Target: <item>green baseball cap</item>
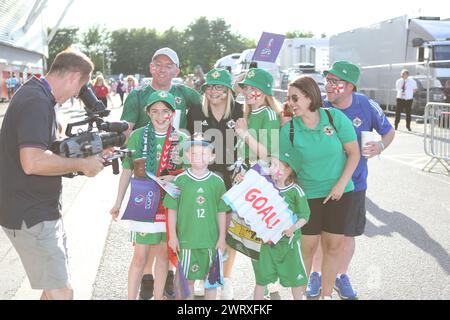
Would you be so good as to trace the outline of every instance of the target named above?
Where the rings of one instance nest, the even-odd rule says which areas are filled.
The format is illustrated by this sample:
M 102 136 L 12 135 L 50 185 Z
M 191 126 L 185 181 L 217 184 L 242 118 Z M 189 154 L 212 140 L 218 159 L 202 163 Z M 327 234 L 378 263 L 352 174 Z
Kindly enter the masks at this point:
M 251 68 L 247 73 L 246 77 L 243 81 L 238 84 L 242 88 L 247 85 L 254 87 L 260 90 L 265 94 L 271 96 L 273 95 L 272 90 L 273 77 L 270 73 L 262 69 L 258 68 Z
M 359 79 L 360 73 L 360 69 L 355 65 L 347 61 L 337 61 L 335 62 L 334 62 L 331 69 L 323 72 L 325 77 L 328 73 L 330 73 L 342 79 L 356 86 Z
M 210 70 L 206 75 L 206 80 L 204 84 L 202 85 L 201 89 L 202 93 L 203 93 L 208 85 L 222 85 L 233 90 L 232 85 L 232 79 L 231 74 L 227 71 L 228 70 L 215 68 L 215 69 Z
M 174 96 L 170 93 L 166 91 L 154 91 L 149 97 L 146 104 L 145 108 L 146 112 L 150 106 L 151 107 L 154 103 L 159 102 L 165 102 L 169 106 L 172 111 L 175 111 L 176 107 L 175 106 L 175 100 Z

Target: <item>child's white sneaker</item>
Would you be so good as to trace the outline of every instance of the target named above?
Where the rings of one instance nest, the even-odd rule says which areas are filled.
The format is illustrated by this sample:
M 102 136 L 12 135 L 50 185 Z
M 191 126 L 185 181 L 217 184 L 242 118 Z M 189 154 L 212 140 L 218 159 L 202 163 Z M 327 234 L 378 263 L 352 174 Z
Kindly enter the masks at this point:
M 196 280 L 194 283 L 194 295 L 197 296 L 205 296 L 205 285 L 204 280 Z

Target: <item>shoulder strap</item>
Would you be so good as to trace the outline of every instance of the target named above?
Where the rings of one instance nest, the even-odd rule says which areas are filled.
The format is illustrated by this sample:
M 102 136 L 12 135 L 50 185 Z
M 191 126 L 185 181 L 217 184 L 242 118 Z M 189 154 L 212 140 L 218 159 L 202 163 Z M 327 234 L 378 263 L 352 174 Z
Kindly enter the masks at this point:
M 330 112 L 328 108 L 324 108 L 325 111 L 327 115 L 329 121 L 332 126 L 336 132 L 337 133 L 338 131 L 334 124 L 334 122 Z
M 290 122 L 289 136 L 292 146 L 294 143 L 294 135 L 295 131 L 294 130 L 294 126 L 293 119 L 291 119 Z

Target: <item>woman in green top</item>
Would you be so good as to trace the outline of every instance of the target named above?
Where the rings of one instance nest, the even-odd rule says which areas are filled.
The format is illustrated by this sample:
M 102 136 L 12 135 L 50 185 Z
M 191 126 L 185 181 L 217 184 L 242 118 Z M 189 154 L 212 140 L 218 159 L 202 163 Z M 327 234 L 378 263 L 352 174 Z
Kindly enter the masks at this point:
M 277 138 L 280 126 L 280 116 L 281 108 L 274 98 L 272 92 L 272 86 L 273 78 L 267 71 L 257 68 L 251 68 L 248 72 L 243 82 L 238 83 L 243 90 L 245 100 L 244 109 L 244 117 L 240 119 L 236 122 L 235 130 L 238 135 L 245 144 L 238 143 L 238 157 L 248 165 L 252 165 L 259 159 L 266 160 L 271 153 L 273 137 Z
M 125 158 L 122 164 L 123 169 L 120 179 L 116 201 L 110 212 L 114 219 L 117 219 L 132 173 L 136 177 L 146 179 L 145 171 L 150 171 L 166 181 L 171 181 L 175 178 L 176 170 L 181 168 L 180 147 L 172 145 L 172 141 L 177 137 L 179 144 L 186 140 L 186 136 L 172 128 L 172 121 L 175 109 L 175 97 L 167 91 L 156 91 L 148 97 L 145 109 L 151 121 L 147 125 L 132 132 L 127 143 L 128 150 L 135 150 L 131 159 Z M 154 222 L 130 221 L 131 238 L 134 244 L 134 254 L 130 266 L 128 276 L 128 299 L 136 300 L 145 265 L 151 248 L 155 249 L 156 255 L 154 290 L 154 300 L 164 299 L 163 293 L 169 266 L 168 253 L 166 241 L 166 222 L 167 214 L 160 203 Z
M 342 112 L 336 109 L 322 109 L 322 101 L 319 87 L 311 77 L 305 76 L 299 78 L 289 85 L 287 99 L 295 117 L 280 130 L 280 155 L 293 146 L 298 152 L 298 181 L 306 194 L 311 211 L 310 220 L 302 229 L 302 250 L 308 275 L 311 269 L 313 255 L 321 239 L 324 256 L 322 266 L 323 278 L 322 297 L 330 299 L 338 268 L 339 259 L 344 238 L 346 216 L 352 204 L 352 195 L 354 187 L 351 179 L 352 175 L 358 164 L 360 155 L 356 135 L 351 122 Z

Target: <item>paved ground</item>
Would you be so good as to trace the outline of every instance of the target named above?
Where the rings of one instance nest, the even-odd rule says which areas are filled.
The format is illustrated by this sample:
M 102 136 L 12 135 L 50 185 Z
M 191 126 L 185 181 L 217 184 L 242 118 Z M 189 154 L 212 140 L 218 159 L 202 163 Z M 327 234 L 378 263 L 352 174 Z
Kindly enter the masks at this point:
M 369 188 L 367 194 L 367 224 L 365 234 L 357 239 L 357 249 L 349 273 L 361 299 L 450 299 L 450 211 L 450 178 L 442 167 L 437 165 L 431 173 L 420 170 L 429 159 L 423 152 L 423 125 L 413 124 L 413 133 L 405 131 L 403 119 L 393 144 L 381 157 L 370 161 Z M 95 180 L 79 178 L 64 182 L 66 201 L 65 218 L 71 244 L 75 255 L 72 260 L 75 266 L 76 299 L 126 299 L 127 273 L 132 251 L 125 222 L 110 223 L 108 212 L 115 198 L 118 179 L 106 169 Z M 0 231 L 0 299 L 20 299 L 36 298 L 36 293 L 29 289 L 25 289 L 27 281 L 16 255 Z M 249 259 L 238 253 L 232 277 L 236 299 L 244 299 L 251 291 L 255 280 Z M 289 290 L 282 289 L 278 298 L 290 299 Z M 66 116 L 75 121 L 80 114 L 66 110 Z M 111 118 L 118 117 L 121 109 L 116 109 Z M 73 188 L 68 192 L 67 187 Z

